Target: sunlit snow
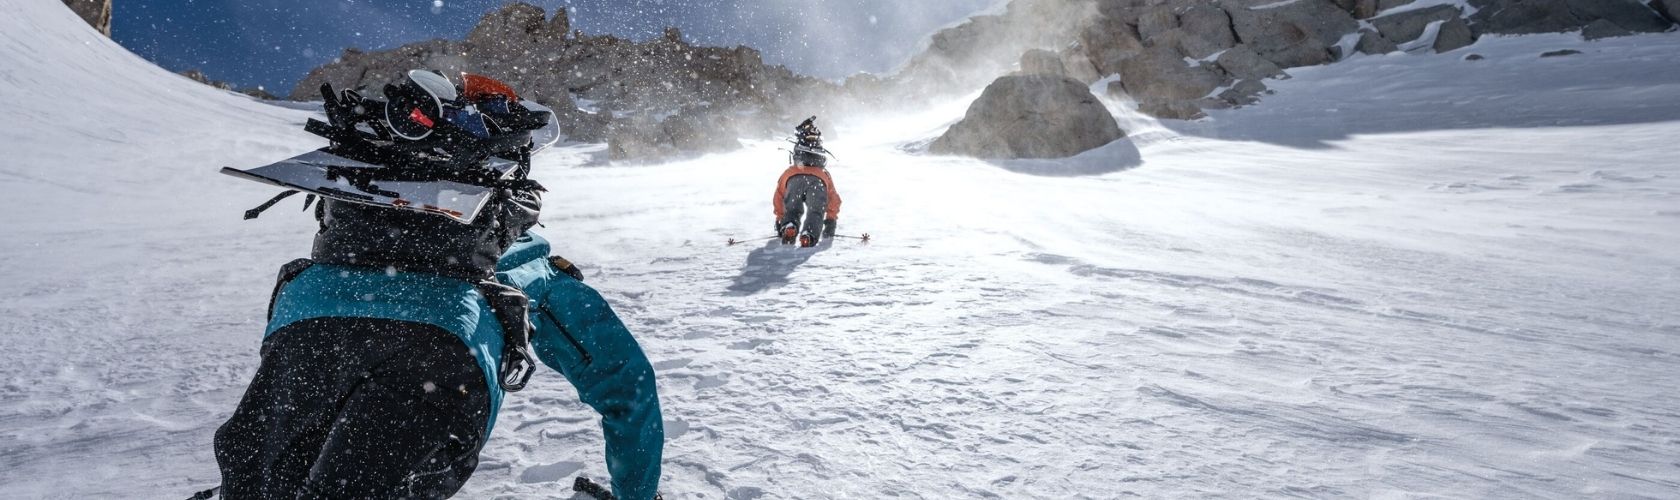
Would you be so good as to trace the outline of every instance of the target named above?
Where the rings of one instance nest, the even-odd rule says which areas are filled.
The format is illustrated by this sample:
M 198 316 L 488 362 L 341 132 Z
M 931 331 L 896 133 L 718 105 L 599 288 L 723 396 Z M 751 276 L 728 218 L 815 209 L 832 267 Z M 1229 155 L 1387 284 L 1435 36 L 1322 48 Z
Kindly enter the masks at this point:
M 549 189 L 540 230 L 609 298 L 656 363 L 667 428 L 663 489 L 669 498 L 1163 498 L 1250 497 L 1661 498 L 1680 492 L 1680 307 L 1680 163 L 1680 33 L 1583 42 L 1576 34 L 1489 38 L 1452 54 L 1367 56 L 1327 66 L 1296 69 L 1257 105 L 1194 122 L 1156 121 L 1109 102 L 1132 137 L 1069 160 L 993 162 L 907 153 L 962 115 L 966 99 L 886 116 L 830 116 L 834 178 L 846 201 L 839 232 L 874 235 L 869 245 L 845 239 L 812 251 L 725 242 L 769 235 L 771 190 L 786 157 L 775 137 L 753 137 L 742 151 L 641 168 L 606 164 L 602 145 L 568 144 L 537 157 L 535 174 Z M 54 1 L 0 3 L 0 209 L 0 282 L 0 498 L 180 498 L 218 482 L 210 441 L 255 371 L 266 303 L 279 265 L 308 253 L 315 222 L 291 201 L 250 222 L 239 216 L 275 190 L 215 173 L 220 166 L 254 167 L 323 145 L 301 129 L 309 114 L 217 90 L 155 68 L 97 34 Z M 544 372 L 508 401 L 464 498 L 568 498 L 572 475 L 605 476 L 597 420 L 558 375 Z M 1583 54 L 1541 59 L 1539 53 L 1568 47 Z

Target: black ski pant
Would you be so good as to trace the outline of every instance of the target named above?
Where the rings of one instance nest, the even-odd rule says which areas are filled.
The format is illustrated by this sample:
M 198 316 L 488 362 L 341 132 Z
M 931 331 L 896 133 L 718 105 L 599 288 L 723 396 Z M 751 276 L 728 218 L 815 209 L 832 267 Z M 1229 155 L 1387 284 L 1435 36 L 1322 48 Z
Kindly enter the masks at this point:
M 828 196 L 827 187 L 820 178 L 812 175 L 795 175 L 788 179 L 783 201 L 783 220 L 778 222 L 778 228 L 790 223 L 800 227 L 799 234 L 809 237 L 813 243 L 821 241 L 823 236 L 824 220 L 828 204 Z
M 215 455 L 222 474 L 222 496 L 229 499 L 364 498 L 446 498 L 456 493 L 476 468 L 489 412 L 489 397 L 484 374 L 464 343 L 448 331 L 432 325 L 384 319 L 322 318 L 294 323 L 272 334 L 263 344 L 261 365 L 234 414 L 215 434 Z

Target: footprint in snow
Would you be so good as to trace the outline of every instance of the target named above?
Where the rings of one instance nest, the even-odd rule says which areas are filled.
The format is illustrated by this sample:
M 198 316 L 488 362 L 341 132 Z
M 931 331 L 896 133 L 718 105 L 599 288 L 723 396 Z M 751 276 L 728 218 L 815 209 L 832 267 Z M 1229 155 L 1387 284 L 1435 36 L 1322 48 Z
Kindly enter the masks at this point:
M 559 481 L 569 477 L 583 468 L 583 464 L 579 462 L 562 461 L 552 464 L 535 466 L 528 468 L 520 474 L 519 482 L 528 484 Z
M 732 350 L 751 350 L 761 346 L 769 344 L 773 342 L 772 340 L 764 339 L 751 339 L 732 343 L 727 347 Z

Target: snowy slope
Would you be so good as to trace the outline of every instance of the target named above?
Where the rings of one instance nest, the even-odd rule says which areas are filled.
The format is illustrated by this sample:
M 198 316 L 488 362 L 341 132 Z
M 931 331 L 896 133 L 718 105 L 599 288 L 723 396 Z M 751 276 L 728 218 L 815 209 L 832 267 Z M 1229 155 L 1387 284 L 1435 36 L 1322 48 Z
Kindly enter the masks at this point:
M 846 198 L 842 233 L 873 232 L 874 244 L 841 241 L 815 252 L 722 242 L 769 232 L 769 195 L 784 158 L 773 143 L 668 165 L 622 168 L 599 165 L 600 146 L 564 147 L 538 159 L 537 176 L 551 188 L 541 231 L 611 299 L 656 361 L 667 419 L 666 490 L 671 498 L 1166 498 L 1235 497 L 1672 498 L 1680 488 L 1680 311 L 1680 166 L 1673 161 L 1680 116 L 1680 33 L 1585 43 L 1570 35 L 1491 39 L 1468 49 L 1488 57 L 1472 64 L 1452 55 L 1371 57 L 1296 72 L 1259 106 L 1191 123 L 1156 123 L 1113 104 L 1135 137 L 1070 161 L 993 163 L 901 153 L 962 113 L 961 102 L 903 116 L 844 120 L 834 132 L 835 178 Z M 213 173 L 218 166 L 254 166 L 320 145 L 300 130 L 305 115 L 199 85 L 150 66 L 95 34 L 55 2 L 0 2 L 0 92 L 15 120 L 0 121 L 0 252 L 0 348 L 0 498 L 177 498 L 217 481 L 209 440 L 255 369 L 263 308 L 278 265 L 307 253 L 312 222 L 287 202 L 254 222 L 238 215 L 275 191 Z M 559 376 L 545 372 L 512 397 L 464 498 L 566 498 L 574 474 L 604 475 L 597 424 Z M 1540 60 L 1540 51 L 1579 49 L 1584 55 Z

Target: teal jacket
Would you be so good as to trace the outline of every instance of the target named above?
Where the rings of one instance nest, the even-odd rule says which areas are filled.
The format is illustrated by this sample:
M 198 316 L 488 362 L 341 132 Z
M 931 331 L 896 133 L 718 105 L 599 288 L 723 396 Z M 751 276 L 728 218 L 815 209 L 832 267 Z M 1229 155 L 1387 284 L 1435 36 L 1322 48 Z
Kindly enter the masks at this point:
M 528 232 L 499 259 L 496 276 L 502 283 L 521 288 L 531 300 L 532 346 L 540 361 L 562 374 L 574 385 L 580 400 L 599 412 L 606 442 L 606 462 L 615 495 L 622 499 L 651 499 L 656 493 L 662 456 L 663 428 L 653 369 L 639 345 L 600 294 L 587 285 L 555 269 L 549 262 L 549 242 Z M 266 336 L 296 321 L 326 317 L 380 318 L 432 324 L 454 333 L 471 348 L 486 378 L 491 403 L 488 436 L 504 396 L 496 379 L 503 343 L 502 330 L 493 312 L 473 285 L 461 280 L 431 275 L 348 266 L 317 264 L 295 277 L 278 293 Z

